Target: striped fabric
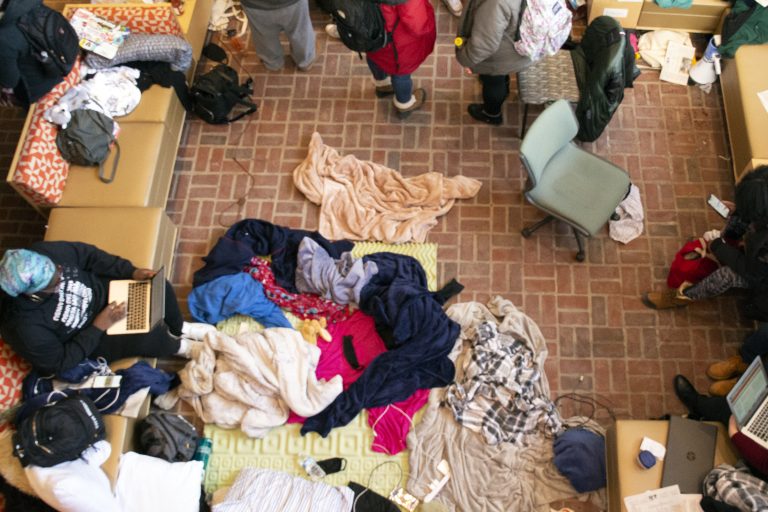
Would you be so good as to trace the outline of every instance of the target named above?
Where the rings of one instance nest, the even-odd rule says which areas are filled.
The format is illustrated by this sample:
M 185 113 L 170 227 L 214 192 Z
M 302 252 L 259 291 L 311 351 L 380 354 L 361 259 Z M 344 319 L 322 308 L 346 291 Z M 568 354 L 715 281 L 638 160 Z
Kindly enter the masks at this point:
M 334 487 L 322 482 L 313 482 L 306 479 L 279 472 L 248 467 L 243 469 L 221 503 L 214 504 L 212 512 L 350 512 L 355 496 L 351 489 L 345 486 Z

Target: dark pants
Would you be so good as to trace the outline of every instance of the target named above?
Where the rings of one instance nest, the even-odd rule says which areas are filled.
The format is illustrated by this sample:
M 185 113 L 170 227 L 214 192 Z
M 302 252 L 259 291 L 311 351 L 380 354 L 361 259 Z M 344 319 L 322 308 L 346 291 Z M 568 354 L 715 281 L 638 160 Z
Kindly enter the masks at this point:
M 755 357 L 768 354 L 768 323 L 760 323 L 758 329 L 746 337 L 740 349 L 740 353 L 743 360 L 748 364 L 752 362 Z
M 727 430 L 730 421 L 731 411 L 725 397 L 698 395 L 696 406 L 696 411 L 690 411 L 698 414 L 700 420 L 707 421 L 717 421 L 723 424 Z
M 482 84 L 483 110 L 486 114 L 493 116 L 499 115 L 503 104 L 509 95 L 510 78 L 509 75 L 486 75 L 480 74 L 479 78 Z
M 170 283 L 166 280 L 165 295 L 165 309 L 164 320 L 148 333 L 117 335 L 108 335 L 104 331 L 100 342 L 88 358 L 93 359 L 101 356 L 109 362 L 128 357 L 163 357 L 175 354 L 179 349 L 180 343 L 177 337 L 181 335 L 183 319 L 174 291 Z

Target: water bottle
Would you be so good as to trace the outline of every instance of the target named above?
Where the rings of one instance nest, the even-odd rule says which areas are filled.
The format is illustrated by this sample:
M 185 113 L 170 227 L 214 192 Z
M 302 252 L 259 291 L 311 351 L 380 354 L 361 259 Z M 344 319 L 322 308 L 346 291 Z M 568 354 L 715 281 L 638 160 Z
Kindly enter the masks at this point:
M 197 460 L 203 462 L 203 474 L 205 473 L 209 460 L 210 456 L 212 452 L 212 440 L 207 437 L 203 437 L 199 439 L 197 448 L 194 455 L 193 460 Z

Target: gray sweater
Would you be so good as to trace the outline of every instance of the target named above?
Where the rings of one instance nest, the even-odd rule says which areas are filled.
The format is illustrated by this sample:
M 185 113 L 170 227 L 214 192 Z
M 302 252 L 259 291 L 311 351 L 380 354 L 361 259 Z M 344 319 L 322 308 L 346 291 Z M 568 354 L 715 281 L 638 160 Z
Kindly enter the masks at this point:
M 241 4 L 243 7 L 261 10 L 274 10 L 287 7 L 295 4 L 301 0 L 241 0 Z
M 518 54 L 514 47 L 514 40 L 521 8 L 521 0 L 470 0 L 466 6 L 459 23 L 459 35 L 465 39 L 464 44 L 456 50 L 457 59 L 463 66 L 471 69 L 474 74 L 503 75 L 523 70 L 532 64 L 531 60 Z

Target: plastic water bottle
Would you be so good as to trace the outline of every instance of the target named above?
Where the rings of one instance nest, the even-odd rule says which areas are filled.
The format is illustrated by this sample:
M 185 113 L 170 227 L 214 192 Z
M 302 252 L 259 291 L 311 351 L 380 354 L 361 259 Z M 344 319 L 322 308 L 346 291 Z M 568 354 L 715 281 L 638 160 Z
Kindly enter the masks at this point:
M 210 456 L 212 452 L 212 440 L 207 437 L 203 437 L 199 439 L 197 448 L 194 455 L 193 460 L 197 460 L 203 462 L 203 474 L 206 471 Z

